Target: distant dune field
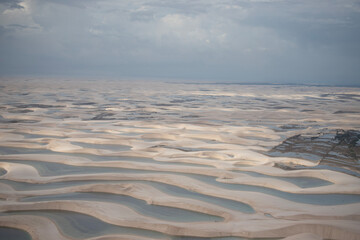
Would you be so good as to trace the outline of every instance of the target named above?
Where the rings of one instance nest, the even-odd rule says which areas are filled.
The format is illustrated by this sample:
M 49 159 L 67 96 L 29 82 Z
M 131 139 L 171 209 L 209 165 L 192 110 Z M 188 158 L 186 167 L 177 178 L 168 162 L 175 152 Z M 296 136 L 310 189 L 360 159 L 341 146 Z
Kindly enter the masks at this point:
M 10 80 L 0 82 L 0 239 L 80 239 L 95 240 L 126 239 L 227 239 L 360 239 L 360 88 L 275 85 L 200 84 L 129 81 Z

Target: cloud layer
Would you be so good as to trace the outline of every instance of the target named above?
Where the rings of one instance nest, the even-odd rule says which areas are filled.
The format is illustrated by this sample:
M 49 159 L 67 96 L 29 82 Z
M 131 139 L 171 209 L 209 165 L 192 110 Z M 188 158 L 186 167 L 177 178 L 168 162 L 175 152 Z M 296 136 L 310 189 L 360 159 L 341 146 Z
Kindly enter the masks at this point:
M 336 84 L 360 84 L 360 4 L 354 0 L 316 0 L 312 1 L 252 0 L 179 0 L 175 1 L 155 0 L 23 0 L 0 0 L 0 74 L 84 76 L 156 78 L 173 78 L 230 82 L 290 82 Z

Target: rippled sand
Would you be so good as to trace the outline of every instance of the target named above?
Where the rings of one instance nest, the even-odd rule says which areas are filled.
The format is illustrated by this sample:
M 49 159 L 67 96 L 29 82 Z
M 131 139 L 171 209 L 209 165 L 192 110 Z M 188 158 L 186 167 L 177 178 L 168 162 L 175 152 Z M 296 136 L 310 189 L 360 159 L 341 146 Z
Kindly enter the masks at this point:
M 214 84 L 184 84 L 155 82 L 40 80 L 3 80 L 0 85 L 0 237 L 31 239 L 208 239 L 360 239 L 360 213 L 359 142 L 349 148 L 350 155 L 335 152 L 333 133 L 338 129 L 360 131 L 360 88 L 348 88 L 297 86 L 257 86 Z M 305 145 L 304 140 L 316 142 L 316 147 Z

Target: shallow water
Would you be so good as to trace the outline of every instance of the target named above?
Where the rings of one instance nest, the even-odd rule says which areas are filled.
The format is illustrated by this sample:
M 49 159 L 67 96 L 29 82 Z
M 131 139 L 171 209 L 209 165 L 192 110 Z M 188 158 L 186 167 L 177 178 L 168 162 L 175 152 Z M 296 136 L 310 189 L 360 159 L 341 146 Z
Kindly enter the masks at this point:
M 31 240 L 32 238 L 29 233 L 26 232 L 26 231 L 14 228 L 2 227 L 0 227 L 0 239 L 7 240 Z
M 0 176 L 5 175 L 7 172 L 5 169 L 0 167 Z
M 119 226 L 107 223 L 91 216 L 79 213 L 67 211 L 41 210 L 43 211 L 24 211 L 8 212 L 5 214 L 14 215 L 33 215 L 47 217 L 56 223 L 62 233 L 66 236 L 80 239 L 100 236 L 102 235 L 113 234 L 130 235 L 148 237 L 158 239 L 187 240 L 207 239 L 218 240 L 246 240 L 249 238 L 231 237 L 215 237 L 211 238 L 191 237 L 171 236 L 154 231 L 136 228 L 124 227 Z M 17 235 L 9 231 L 5 230 L 5 233 L 9 233 L 21 238 L 3 238 L 7 240 L 31 240 L 31 238 L 25 238 L 28 236 L 17 233 Z M 279 238 L 257 238 L 257 240 L 275 240 Z M 0 237 L 1 233 L 2 228 L 0 228 Z M 4 236 L 10 236 L 9 234 Z
M 72 193 L 52 195 L 40 196 L 24 198 L 23 201 L 26 202 L 49 201 L 60 200 L 81 200 L 90 201 L 109 202 L 121 204 L 129 207 L 141 214 L 155 218 L 167 221 L 184 222 L 198 222 L 203 221 L 218 222 L 223 221 L 223 218 L 219 217 L 192 211 L 171 207 L 147 204 L 145 201 L 128 196 L 124 195 L 111 194 L 107 193 L 91 193 L 85 192 L 83 193 Z
M 131 149 L 131 147 L 129 146 L 124 145 L 106 144 L 94 144 L 79 142 L 71 142 L 71 144 L 79 146 L 86 148 L 95 149 L 101 149 L 110 150 L 115 152 L 122 151 L 127 151 Z
M 194 237 L 172 237 L 172 240 L 204 240 L 208 239 L 215 240 L 249 240 L 249 238 L 233 237 L 216 237 L 212 238 Z M 280 238 L 255 238 L 257 239 L 251 238 L 254 240 L 277 240 Z
M 289 182 L 294 184 L 302 188 L 309 188 L 316 187 L 325 186 L 333 184 L 333 183 L 322 179 L 311 177 L 283 177 L 267 175 L 255 172 L 247 171 L 237 170 L 233 172 L 235 172 L 244 173 L 254 177 L 258 177 L 269 178 L 277 179 Z
M 189 176 L 206 183 L 222 188 L 237 191 L 242 191 L 259 192 L 278 197 L 283 198 L 295 202 L 317 205 L 337 205 L 355 203 L 360 203 L 360 195 L 356 194 L 297 194 L 285 192 L 279 190 L 263 187 L 240 184 L 224 183 L 216 181 L 216 178 L 208 176 L 204 176 L 191 174 L 188 174 Z
M 46 149 L 32 149 L 28 148 L 6 147 L 0 147 L 0 154 L 47 154 L 61 156 L 66 156 L 83 157 L 89 159 L 93 161 L 120 161 L 139 162 L 143 163 L 162 164 L 176 165 L 187 166 L 192 166 L 209 167 L 213 168 L 213 166 L 199 164 L 191 163 L 187 163 L 171 161 L 157 161 L 151 158 L 142 157 L 122 156 L 108 156 L 98 155 L 83 153 L 70 153 L 56 152 Z
M 123 227 L 107 223 L 89 215 L 68 211 L 60 211 L 48 210 L 40 211 L 26 211 L 8 212 L 5 214 L 14 215 L 31 215 L 47 217 L 56 223 L 62 233 L 66 236 L 77 238 L 86 238 L 100 236 L 110 234 L 126 234 L 140 236 L 144 236 L 156 238 L 166 238 L 163 234 L 153 231 L 135 228 Z
M 52 151 L 44 149 L 36 149 L 26 148 L 8 147 L 0 146 L 0 153 L 1 155 L 16 154 L 42 154 L 53 153 Z
M 60 139 L 65 138 L 67 137 L 59 136 L 50 135 L 38 134 L 22 133 L 18 133 L 21 134 L 26 138 L 24 139 L 30 139 L 45 138 L 51 138 Z
M 35 167 L 42 176 L 57 176 L 69 174 L 79 174 L 102 173 L 130 173 L 134 174 L 149 173 L 153 173 L 164 174 L 168 173 L 185 176 L 199 180 L 205 183 L 226 189 L 237 191 L 244 191 L 259 192 L 282 198 L 295 202 L 319 205 L 336 205 L 360 202 L 360 195 L 356 194 L 297 194 L 285 192 L 278 190 L 265 187 L 255 186 L 240 184 L 224 183 L 216 181 L 216 177 L 194 174 L 181 173 L 157 171 L 145 170 L 141 170 L 121 168 L 101 167 L 69 166 L 71 165 L 45 162 L 27 161 L 11 161 L 18 163 L 26 163 Z
M 321 165 L 319 165 L 312 167 L 296 166 L 296 169 L 308 169 L 312 170 L 321 169 L 325 169 L 340 172 L 351 175 L 355 176 L 360 178 L 360 172 L 358 172 L 348 169 L 335 166 L 323 165 L 319 164 Z
M 45 162 L 38 161 L 24 160 L 25 161 L 17 160 L 0 160 L 0 162 L 10 162 L 30 165 L 36 168 L 40 175 L 44 177 L 49 176 L 54 176 L 82 174 L 108 173 L 147 173 L 152 172 L 147 170 L 140 170 L 123 168 L 111 167 L 103 167 L 81 166 L 73 166 L 65 164 Z
M 173 195 L 180 197 L 184 197 L 193 198 L 202 201 L 221 206 L 228 209 L 250 214 L 255 212 L 253 208 L 249 205 L 241 202 L 239 201 L 235 201 L 217 197 L 210 196 L 191 191 L 175 186 L 167 184 L 155 182 L 149 182 L 145 184 L 147 184 L 151 185 L 164 192 Z
M 61 188 L 75 186 L 93 184 L 115 184 L 136 183 L 140 183 L 149 185 L 154 187 L 167 194 L 175 196 L 182 197 L 199 200 L 213 204 L 232 210 L 250 214 L 255 212 L 253 208 L 250 205 L 237 201 L 225 199 L 223 198 L 210 196 L 187 190 L 179 187 L 163 183 L 158 182 L 144 181 L 139 180 L 137 181 L 112 181 L 100 180 L 78 181 L 58 182 L 42 184 L 27 183 L 23 182 L 19 182 L 7 180 L 0 180 L 0 182 L 8 185 L 12 187 L 18 191 L 37 190 L 45 190 Z
M 307 153 L 289 152 L 273 152 L 266 154 L 273 157 L 284 157 L 297 158 L 309 160 L 315 162 L 317 162 L 321 160 L 321 156 L 320 156 L 313 154 Z
M 360 129 L 359 115 L 360 111 L 359 99 L 351 96 L 360 96 L 359 89 L 300 86 L 251 86 L 231 84 L 197 84 L 102 81 L 57 81 L 33 80 L 24 81 L 3 81 L 1 89 L 0 130 L 6 134 L 0 135 L 1 143 L 11 146 L 31 146 L 39 149 L 31 149 L 11 147 L 0 147 L 0 154 L 48 154 L 48 162 L 34 161 L 4 159 L 1 161 L 33 165 L 42 176 L 55 178 L 53 183 L 35 184 L 46 179 L 22 179 L 30 183 L 10 181 L 6 178 L 16 178 L 18 171 L 8 174 L 0 167 L 0 182 L 14 188 L 14 195 L 24 197 L 23 201 L 40 201 L 60 199 L 88 201 L 101 201 L 93 209 L 100 212 L 102 202 L 119 202 L 147 216 L 165 220 L 171 229 L 182 220 L 186 229 L 194 235 L 204 232 L 215 235 L 221 231 L 226 238 L 175 237 L 155 232 L 131 228 L 120 228 L 83 214 L 52 211 L 26 211 L 27 215 L 45 214 L 59 224 L 59 228 L 65 235 L 83 239 L 92 236 L 102 236 L 114 233 L 132 234 L 156 238 L 177 239 L 225 239 L 230 240 L 243 238 L 230 237 L 241 233 L 245 236 L 253 235 L 249 229 L 235 228 L 240 220 L 250 224 L 256 237 L 269 230 L 268 236 L 293 235 L 290 225 L 307 233 L 315 226 L 320 239 L 330 232 L 339 235 L 356 233 L 356 221 L 353 217 L 337 215 L 343 208 L 347 213 L 351 207 L 345 204 L 360 202 L 359 194 L 335 194 L 342 189 L 334 175 L 329 174 L 326 181 L 317 178 L 317 174 L 326 174 L 321 169 L 325 168 L 359 177 L 356 161 L 343 162 L 336 148 L 329 152 L 328 158 L 333 166 L 299 167 L 292 171 L 287 171 L 287 177 L 270 176 L 271 171 L 261 174 L 255 173 L 258 165 L 274 166 L 274 158 L 266 156 L 287 156 L 309 159 L 316 163 L 328 144 L 329 136 L 323 134 L 316 149 L 303 143 L 306 154 L 298 153 L 296 149 L 278 148 L 282 141 L 298 134 L 310 136 L 323 133 L 330 129 Z M 221 219 L 188 211 L 147 204 L 143 201 L 126 196 L 101 193 L 73 193 L 67 187 L 91 184 L 111 184 L 123 187 L 130 183 L 129 192 L 139 184 L 143 187 L 153 187 L 169 195 L 198 201 L 199 205 L 206 203 L 229 209 L 228 213 L 233 217 L 221 223 L 212 223 Z M 300 191 L 312 191 L 333 190 L 331 194 L 293 194 L 265 187 L 217 182 L 213 174 L 217 173 L 220 179 L 228 176 L 229 170 L 237 166 L 252 166 L 251 171 L 239 171 L 257 179 L 260 185 L 265 185 L 272 178 L 294 184 L 303 189 L 293 188 Z M 98 155 L 83 153 L 69 153 L 57 152 L 46 149 L 51 139 L 61 138 L 60 144 L 68 142 L 88 149 L 101 150 Z M 260 195 L 250 193 L 261 193 L 265 196 L 276 196 L 276 201 L 267 201 L 266 206 L 274 212 L 286 214 L 290 219 L 273 217 L 269 214 L 255 213 L 254 209 L 263 209 L 261 199 L 252 199 Z M 87 158 L 89 162 L 83 161 L 84 166 L 74 166 L 51 162 L 54 155 L 59 162 L 63 156 L 69 161 L 71 156 Z M 139 170 L 113 167 L 124 162 L 145 165 L 151 169 L 161 168 L 174 170 L 170 171 Z M 2 209 L 14 209 L 23 202 L 16 200 L 10 195 L 2 194 Z M 323 218 L 323 210 L 333 219 L 346 220 L 352 224 L 333 227 L 328 226 L 328 220 Z M 55 190 L 63 187 L 60 194 L 34 197 L 32 190 Z M 216 187 L 211 196 L 194 192 L 211 192 L 196 185 L 198 181 Z M 296 169 L 309 168 L 314 172 L 313 177 L 297 177 Z M 305 221 L 296 217 L 314 215 L 317 223 L 311 226 L 304 224 Z M 96 180 L 70 181 L 75 173 L 85 178 L 87 173 Z M 162 182 L 165 174 L 182 187 L 173 186 Z M 194 221 L 207 221 L 214 229 L 204 227 L 192 230 L 198 226 Z M 179 176 L 189 177 L 195 181 L 189 187 Z M 113 181 L 125 174 L 135 180 L 129 181 Z M 348 187 L 356 190 L 356 178 L 350 178 Z M 246 150 L 255 151 L 263 161 L 255 161 L 255 155 L 247 154 Z M 90 138 L 110 144 L 89 144 Z M 155 178 L 144 182 L 144 174 L 150 174 Z M 269 222 L 268 226 L 256 225 L 263 220 Z M 93 167 L 89 164 L 106 164 L 106 167 Z M 6 133 L 22 134 L 24 138 L 13 136 Z M 143 156 L 142 157 L 112 156 L 99 155 L 117 155 Z M 199 166 L 203 175 L 190 174 L 199 171 Z M 154 159 L 166 159 L 170 162 L 161 162 Z M 342 100 L 338 96 L 346 96 L 346 103 Z M 236 201 L 226 199 L 240 196 Z M 47 135 L 58 133 L 64 137 Z M 2 216 L 15 213 L 2 212 Z M 141 196 L 146 200 L 153 196 Z M 310 207 L 305 207 L 300 203 L 307 203 Z

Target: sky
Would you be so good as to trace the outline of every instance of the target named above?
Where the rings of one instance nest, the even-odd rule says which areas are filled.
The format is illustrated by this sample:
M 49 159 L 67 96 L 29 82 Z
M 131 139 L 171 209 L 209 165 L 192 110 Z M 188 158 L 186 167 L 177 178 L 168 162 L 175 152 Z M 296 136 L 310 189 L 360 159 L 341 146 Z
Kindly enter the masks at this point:
M 360 0 L 0 0 L 0 76 L 55 76 L 100 78 L 179 79 L 194 81 L 264 83 L 276 83 L 360 85 Z

